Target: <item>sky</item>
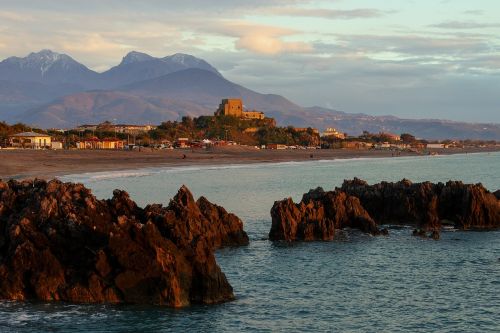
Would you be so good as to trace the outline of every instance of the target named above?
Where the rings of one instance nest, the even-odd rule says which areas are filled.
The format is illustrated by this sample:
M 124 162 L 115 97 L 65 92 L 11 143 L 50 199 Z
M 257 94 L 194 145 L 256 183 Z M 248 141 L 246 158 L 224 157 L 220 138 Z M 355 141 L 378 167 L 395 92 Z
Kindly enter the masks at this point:
M 320 106 L 347 112 L 375 115 L 393 115 L 405 118 L 433 118 L 475 122 L 500 122 L 500 1 L 496 0 L 332 0 L 328 1 L 286 0 L 166 0 L 43 0 L 0 0 L 0 57 L 25 56 L 30 52 L 48 49 L 69 55 L 90 68 L 100 72 L 118 64 L 127 52 L 134 50 L 161 57 L 179 52 L 191 54 L 204 59 L 217 68 L 227 79 L 259 92 L 279 94 L 302 106 Z

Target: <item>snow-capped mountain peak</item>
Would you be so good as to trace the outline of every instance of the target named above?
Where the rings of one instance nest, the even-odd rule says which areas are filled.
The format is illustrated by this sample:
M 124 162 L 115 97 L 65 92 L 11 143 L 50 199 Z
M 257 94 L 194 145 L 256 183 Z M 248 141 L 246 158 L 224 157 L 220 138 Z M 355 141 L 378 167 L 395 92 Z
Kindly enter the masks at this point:
M 57 53 L 50 50 L 43 50 L 36 53 L 30 53 L 27 57 L 22 59 L 20 63 L 21 67 L 33 68 L 34 69 L 39 67 L 42 78 L 50 68 L 55 64 L 59 62 L 61 63 L 61 67 L 67 69 L 71 63 L 76 63 L 69 56 L 62 54 Z
M 38 61 L 49 61 L 54 62 L 62 58 L 65 55 L 55 52 L 54 52 L 48 49 L 45 49 L 38 52 L 33 52 L 28 55 L 25 59 L 29 60 Z
M 6 59 L 0 63 L 0 73 L 3 78 L 15 81 L 56 82 L 71 82 L 80 79 L 89 79 L 97 74 L 67 55 L 45 49 L 38 52 L 33 52 L 24 57 L 11 57 Z
M 11 57 L 5 60 L 5 63 L 16 64 L 22 69 L 27 69 L 34 70 L 39 69 L 42 75 L 50 69 L 55 63 L 60 63 L 62 68 L 68 68 L 70 65 L 75 64 L 80 65 L 70 57 L 64 54 L 57 53 L 50 50 L 42 50 L 42 51 L 29 53 L 29 55 L 23 58 L 17 57 Z

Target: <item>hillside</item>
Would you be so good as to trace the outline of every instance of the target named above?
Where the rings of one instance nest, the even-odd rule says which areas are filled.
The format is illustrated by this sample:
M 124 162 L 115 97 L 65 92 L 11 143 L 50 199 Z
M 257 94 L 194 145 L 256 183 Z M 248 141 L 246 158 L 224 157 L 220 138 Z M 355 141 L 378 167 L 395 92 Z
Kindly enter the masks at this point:
M 28 124 L 36 124 L 44 128 L 69 128 L 88 123 L 99 123 L 108 120 L 115 122 L 138 124 L 150 123 L 157 124 L 168 119 L 176 120 L 183 115 L 188 115 L 192 116 L 206 114 L 209 110 L 189 102 L 157 97 L 146 98 L 132 95 L 117 91 L 91 91 L 71 95 L 60 98 L 48 104 L 27 111 L 20 118 Z
M 372 116 L 364 114 L 353 114 L 317 107 L 304 108 L 293 113 L 283 112 L 270 112 L 269 115 L 275 117 L 278 123 L 283 123 L 298 126 L 311 126 L 323 129 L 326 127 L 334 127 L 349 134 L 356 135 L 361 134 L 364 130 L 374 133 L 383 132 L 400 133 L 412 133 L 420 138 L 433 139 L 467 139 L 500 140 L 500 124 L 493 124 L 471 123 L 434 119 L 405 119 L 392 116 Z
M 255 109 L 268 111 L 300 110 L 301 107 L 291 102 L 282 96 L 269 94 L 261 94 L 229 81 L 221 76 L 213 72 L 201 69 L 192 68 L 185 70 L 179 71 L 153 79 L 139 82 L 123 87 L 121 90 L 141 96 L 162 96 L 182 100 L 186 100 L 209 108 L 214 112 L 222 98 L 233 97 L 243 98 L 246 109 Z
M 20 120 L 44 127 L 69 127 L 84 123 L 93 123 L 108 120 L 126 123 L 158 123 L 168 120 L 176 120 L 185 115 L 196 116 L 213 114 L 222 98 L 228 97 L 243 97 L 247 108 L 279 112 L 286 110 L 300 110 L 301 108 L 280 96 L 260 94 L 224 79 L 221 75 L 210 71 L 199 69 L 189 69 L 168 74 L 158 78 L 138 82 L 123 87 L 119 90 L 107 91 L 98 90 L 74 94 L 59 98 L 47 104 L 28 110 L 21 115 Z
M 167 120 L 177 120 L 185 115 L 196 116 L 213 114 L 222 98 L 243 98 L 246 108 L 264 111 L 268 117 L 274 117 L 279 125 L 310 126 L 323 130 L 327 127 L 333 127 L 353 135 L 360 134 L 364 129 L 374 133 L 381 131 L 399 133 L 408 132 L 422 138 L 435 139 L 447 138 L 500 140 L 500 124 L 475 124 L 442 120 L 422 120 L 402 119 L 390 116 L 372 116 L 364 114 L 353 114 L 317 107 L 301 107 L 278 95 L 259 93 L 227 80 L 212 66 L 204 60 L 185 54 L 176 54 L 162 58 L 156 58 L 140 52 L 131 52 L 124 57 L 120 64 L 103 73 L 93 72 L 67 55 L 46 50 L 31 54 L 24 58 L 12 57 L 0 62 L 0 120 L 11 122 L 25 122 L 36 126 L 66 128 L 85 123 L 96 123 L 107 120 L 125 123 L 160 123 Z

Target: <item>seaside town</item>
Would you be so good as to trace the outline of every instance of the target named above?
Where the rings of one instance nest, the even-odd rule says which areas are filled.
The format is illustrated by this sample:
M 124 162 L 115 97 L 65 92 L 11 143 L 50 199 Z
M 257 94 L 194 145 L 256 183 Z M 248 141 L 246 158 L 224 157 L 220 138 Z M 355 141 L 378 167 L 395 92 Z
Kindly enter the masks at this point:
M 274 118 L 267 118 L 262 111 L 245 110 L 242 99 L 223 99 L 213 116 L 202 116 L 195 118 L 184 116 L 181 121 L 167 121 L 159 125 L 143 124 L 117 124 L 107 121 L 97 124 L 83 124 L 71 129 L 54 129 L 44 130 L 30 127 L 24 124 L 9 125 L 4 122 L 0 122 L 0 149 L 50 149 L 109 150 L 208 149 L 219 146 L 243 145 L 263 149 L 279 150 L 292 149 L 369 149 L 399 151 L 410 151 L 418 153 L 430 152 L 437 149 L 493 146 L 498 144 L 494 141 L 473 141 L 469 140 L 459 141 L 450 140 L 438 141 L 428 141 L 422 138 L 418 138 L 408 133 L 397 134 L 385 132 L 375 133 L 364 132 L 358 136 L 352 136 L 333 127 L 327 127 L 321 132 L 317 128 L 278 127 Z

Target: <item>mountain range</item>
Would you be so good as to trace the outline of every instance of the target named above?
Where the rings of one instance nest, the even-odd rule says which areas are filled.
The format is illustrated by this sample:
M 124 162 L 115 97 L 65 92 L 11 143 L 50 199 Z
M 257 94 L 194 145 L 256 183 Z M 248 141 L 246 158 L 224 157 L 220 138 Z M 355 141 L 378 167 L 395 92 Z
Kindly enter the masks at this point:
M 412 133 L 418 137 L 433 139 L 451 138 L 500 140 L 500 124 L 477 124 L 440 120 L 419 120 L 403 119 L 391 116 L 374 116 L 348 113 L 319 107 L 301 107 L 279 95 L 259 93 L 225 79 L 218 70 L 205 61 L 190 55 L 180 53 L 161 58 L 134 51 L 127 54 L 118 65 L 102 73 L 94 72 L 69 56 L 45 50 L 22 57 L 10 57 L 0 62 L 0 119 L 9 122 L 19 121 L 45 128 L 70 128 L 83 123 L 96 123 L 108 120 L 118 123 L 150 123 L 157 124 L 167 120 L 177 120 L 186 115 L 193 116 L 212 115 L 222 98 L 242 97 L 246 108 L 264 111 L 267 116 L 274 117 L 279 125 L 310 126 L 319 128 L 334 127 L 355 136 L 365 130 L 372 132 Z

